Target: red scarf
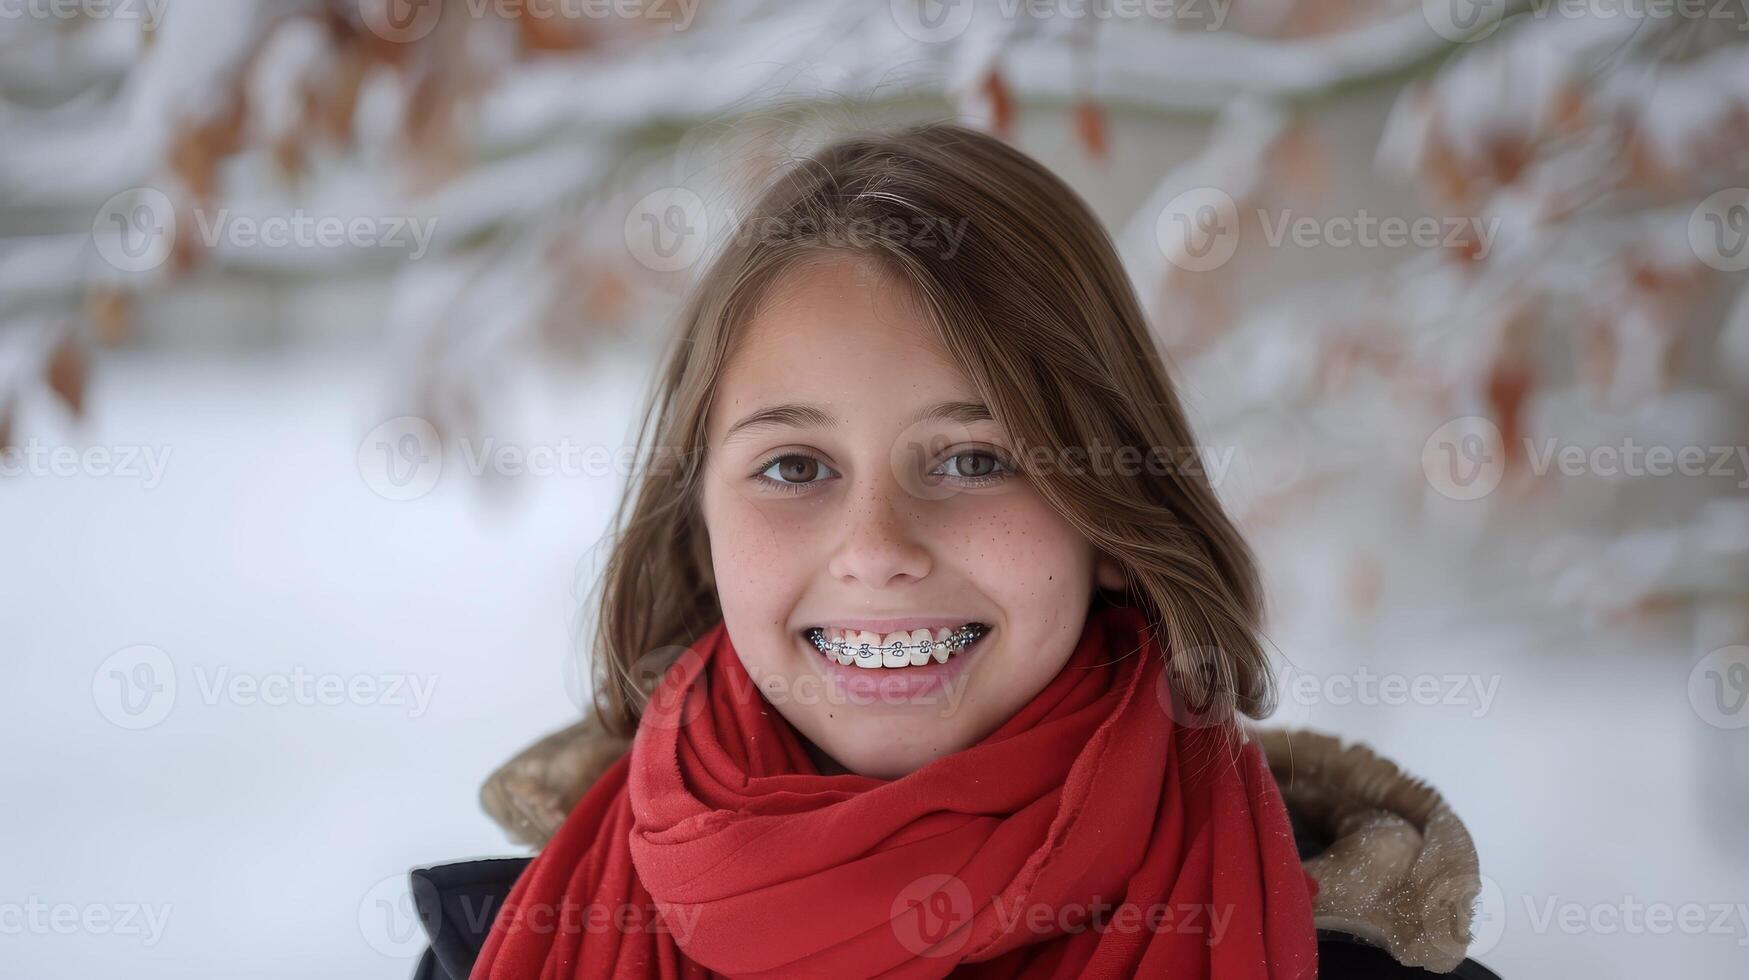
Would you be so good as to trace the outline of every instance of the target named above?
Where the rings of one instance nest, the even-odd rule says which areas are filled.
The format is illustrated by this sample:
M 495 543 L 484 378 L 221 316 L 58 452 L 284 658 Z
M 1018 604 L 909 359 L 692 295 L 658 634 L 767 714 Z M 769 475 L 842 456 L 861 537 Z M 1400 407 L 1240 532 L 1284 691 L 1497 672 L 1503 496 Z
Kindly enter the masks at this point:
M 817 773 L 798 732 L 760 695 L 719 623 L 670 667 L 640 723 L 630 751 L 605 771 L 515 883 L 476 961 L 470 980 L 739 977 L 1135 977 L 1307 980 L 1317 972 L 1312 902 L 1317 886 L 1300 864 L 1283 800 L 1254 740 L 1239 745 L 1230 727 L 1177 725 L 1163 700 L 1163 659 L 1140 610 L 1107 606 L 1094 611 L 1068 664 L 1040 693 L 985 739 L 895 780 Z

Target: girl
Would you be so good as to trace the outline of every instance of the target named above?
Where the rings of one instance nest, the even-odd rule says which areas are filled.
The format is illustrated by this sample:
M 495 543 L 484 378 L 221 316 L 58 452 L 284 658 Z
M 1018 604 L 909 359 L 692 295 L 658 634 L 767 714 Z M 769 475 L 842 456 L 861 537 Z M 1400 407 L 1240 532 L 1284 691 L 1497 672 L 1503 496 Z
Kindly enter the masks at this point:
M 597 977 L 1124 976 L 1307 978 L 1316 974 L 1315 880 L 1303 869 L 1283 797 L 1242 717 L 1268 714 L 1274 693 L 1258 635 L 1262 593 L 1251 555 L 1187 448 L 1196 444 L 1114 248 L 1089 209 L 1066 184 L 1002 141 L 952 124 L 840 140 L 780 174 L 715 259 L 689 303 L 638 435 L 642 465 L 622 508 L 602 587 L 592 725 L 600 769 L 538 857 L 521 866 L 471 968 L 473 978 Z

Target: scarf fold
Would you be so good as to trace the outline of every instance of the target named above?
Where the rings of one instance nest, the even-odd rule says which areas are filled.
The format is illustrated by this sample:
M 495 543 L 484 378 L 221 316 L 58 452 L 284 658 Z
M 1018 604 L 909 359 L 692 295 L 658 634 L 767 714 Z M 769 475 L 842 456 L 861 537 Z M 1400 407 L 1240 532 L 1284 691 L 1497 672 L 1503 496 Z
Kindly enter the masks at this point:
M 797 731 L 764 698 L 739 661 L 721 621 L 666 670 L 628 751 L 604 772 L 516 881 L 476 961 L 470 980 L 662 977 L 1208 977 L 1220 980 L 1308 980 L 1315 975 L 1314 882 L 1300 864 L 1282 796 L 1255 741 L 1241 740 L 1232 726 L 1175 723 L 1163 654 L 1140 609 L 1095 608 L 1065 668 L 1015 715 L 978 743 L 894 780 L 817 772 Z

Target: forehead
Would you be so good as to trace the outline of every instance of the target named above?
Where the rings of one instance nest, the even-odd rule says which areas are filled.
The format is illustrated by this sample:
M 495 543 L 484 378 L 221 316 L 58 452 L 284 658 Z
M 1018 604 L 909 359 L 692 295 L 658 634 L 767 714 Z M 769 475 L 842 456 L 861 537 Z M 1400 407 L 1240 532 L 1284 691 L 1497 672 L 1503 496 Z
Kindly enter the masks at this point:
M 947 354 L 909 285 L 868 261 L 850 256 L 831 255 L 809 260 L 785 272 L 772 284 L 752 318 L 740 325 L 706 424 L 712 441 L 720 439 L 725 429 L 747 412 L 781 402 L 811 402 L 860 416 L 889 409 L 902 414 L 925 402 L 975 397 L 975 391 Z

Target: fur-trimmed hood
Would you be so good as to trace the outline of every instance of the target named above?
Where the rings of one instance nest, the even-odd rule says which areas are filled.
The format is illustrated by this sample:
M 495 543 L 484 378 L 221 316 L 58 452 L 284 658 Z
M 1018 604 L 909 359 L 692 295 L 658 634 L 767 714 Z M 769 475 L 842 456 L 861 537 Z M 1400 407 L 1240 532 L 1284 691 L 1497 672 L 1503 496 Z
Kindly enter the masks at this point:
M 1477 854 L 1466 828 L 1437 791 L 1364 746 L 1308 730 L 1257 729 L 1254 733 L 1276 778 L 1293 821 L 1303 863 L 1320 885 L 1314 911 L 1317 928 L 1350 935 L 1387 951 L 1398 964 L 1446 974 L 1465 962 L 1475 901 L 1480 889 Z M 514 841 L 538 849 L 555 833 L 569 811 L 600 774 L 629 748 L 629 739 L 608 735 L 592 712 L 580 722 L 539 740 L 490 775 L 480 790 L 483 807 Z

